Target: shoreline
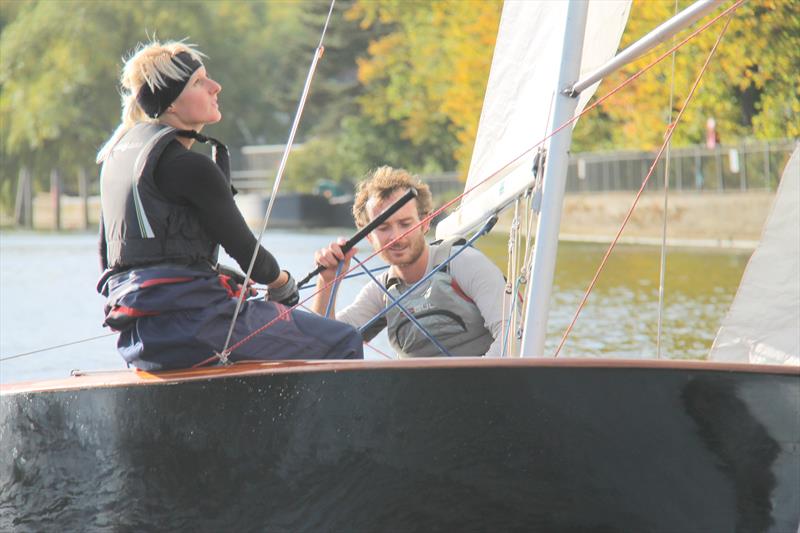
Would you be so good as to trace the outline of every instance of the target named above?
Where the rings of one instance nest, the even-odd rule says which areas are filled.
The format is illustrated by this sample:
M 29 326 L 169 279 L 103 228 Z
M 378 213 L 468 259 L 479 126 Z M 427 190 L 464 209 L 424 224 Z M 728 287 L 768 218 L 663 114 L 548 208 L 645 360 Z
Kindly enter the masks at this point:
M 725 193 L 711 192 L 671 193 L 667 203 L 666 245 L 670 247 L 752 250 L 759 244 L 765 221 L 771 209 L 775 192 L 759 191 Z M 611 243 L 633 202 L 635 192 L 609 192 L 572 194 L 566 196 L 562 213 L 559 240 L 568 242 Z M 663 233 L 664 195 L 660 193 L 644 193 L 618 241 L 623 244 L 661 246 Z M 506 211 L 498 221 L 497 230 L 507 233 L 511 225 L 513 214 Z
M 765 191 L 670 193 L 667 204 L 667 246 L 718 249 L 753 250 L 759 242 L 763 226 L 772 205 L 774 193 Z M 631 192 L 569 194 L 565 197 L 559 239 L 566 242 L 611 243 L 632 203 L 635 193 Z M 664 204 L 663 193 L 644 193 L 618 242 L 624 244 L 660 246 L 662 241 Z M 61 205 L 61 232 L 96 232 L 99 219 L 99 197 L 90 197 L 88 203 L 88 227 L 84 227 L 83 205 L 79 198 L 64 196 Z M 35 232 L 54 232 L 52 199 L 49 194 L 38 194 L 34 202 L 33 228 L 16 227 L 10 224 L 12 216 L 3 212 L 0 218 L 0 229 L 5 233 L 30 231 Z M 494 231 L 507 234 L 512 222 L 513 212 L 508 210 L 502 214 Z M 318 228 L 306 228 L 312 233 Z M 340 228 L 346 232 L 353 228 Z M 331 230 L 327 227 L 318 230 Z

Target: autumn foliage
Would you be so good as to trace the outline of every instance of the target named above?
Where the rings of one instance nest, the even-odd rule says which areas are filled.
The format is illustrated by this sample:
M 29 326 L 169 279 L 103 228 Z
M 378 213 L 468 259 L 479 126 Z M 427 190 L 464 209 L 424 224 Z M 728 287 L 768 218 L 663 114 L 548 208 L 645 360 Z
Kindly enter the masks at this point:
M 361 19 L 363 27 L 368 27 L 377 20 L 396 25 L 393 32 L 370 44 L 368 57 L 359 61 L 359 79 L 367 90 L 361 101 L 363 112 L 377 122 L 398 121 L 405 137 L 416 143 L 441 134 L 442 126 L 455 139 L 454 156 L 463 168 L 469 160 L 476 133 L 502 6 L 499 0 L 444 0 L 437 2 L 358 2 L 348 15 Z
M 41 191 L 48 186 L 52 167 L 73 175 L 81 168 L 95 175 L 94 155 L 119 122 L 118 78 L 121 61 L 140 40 L 187 38 L 208 53 L 207 68 L 224 87 L 221 98 L 225 120 L 209 128 L 209 133 L 226 141 L 234 149 L 245 144 L 276 144 L 285 142 L 329 6 L 329 0 L 299 2 L 249 1 L 122 2 L 14 0 L 0 2 L 0 205 L 10 205 L 19 168 L 30 168 Z M 307 147 L 291 157 L 285 186 L 309 191 L 317 179 L 355 180 L 370 168 L 386 164 L 406 167 L 416 172 L 465 171 L 471 156 L 503 4 L 501 0 L 337 0 L 297 139 Z M 750 138 L 783 138 L 800 136 L 800 11 L 797 0 L 748 0 L 737 9 L 694 99 L 674 135 L 675 145 L 703 142 L 707 118 L 714 117 L 723 144 Z M 573 150 L 650 148 L 661 142 L 666 127 L 682 104 L 725 20 L 720 20 L 677 52 L 673 64 L 670 56 L 581 120 L 575 128 Z M 685 0 L 634 0 L 622 47 L 627 46 L 690 3 Z M 669 41 L 602 82 L 596 95 L 603 95 L 669 48 Z M 675 40 L 680 41 L 693 30 L 686 30 Z
M 742 138 L 782 138 L 800 136 L 798 76 L 800 69 L 800 12 L 793 0 L 762 0 L 746 2 L 737 8 L 694 98 L 686 110 L 672 140 L 677 145 L 703 142 L 707 118 L 713 118 L 722 142 L 733 142 Z M 587 131 L 595 130 L 596 140 L 579 130 L 577 141 L 587 148 L 608 147 L 651 148 L 661 143 L 667 125 L 683 104 L 693 82 L 723 28 L 726 18 L 722 18 L 678 50 L 673 60 L 669 56 L 607 102 L 599 124 L 591 124 Z M 621 46 L 625 48 L 675 13 L 675 1 L 634 1 Z M 658 56 L 690 34 L 691 30 L 686 31 L 604 80 L 597 94 L 602 95 L 650 63 Z M 678 9 L 686 8 L 691 2 L 680 1 Z M 713 18 L 715 11 L 703 21 Z M 669 107 L 671 92 L 673 105 Z
M 454 156 L 462 170 L 469 163 L 502 5 L 499 1 L 444 0 L 437 2 L 398 2 L 391 0 L 359 0 L 349 14 L 367 28 L 378 19 L 384 24 L 394 24 L 394 31 L 371 43 L 366 58 L 359 61 L 359 78 L 366 92 L 360 100 L 363 112 L 377 122 L 398 121 L 406 138 L 418 141 L 446 129 L 455 137 Z M 744 138 L 779 138 L 800 136 L 798 74 L 800 70 L 800 12 L 791 0 L 755 0 L 739 6 L 694 99 L 685 114 L 672 142 L 679 145 L 703 141 L 706 120 L 713 116 L 724 143 Z M 723 18 L 679 50 L 675 55 L 664 60 L 580 122 L 575 132 L 575 148 L 585 150 L 605 148 L 651 148 L 661 142 L 666 128 L 684 100 L 707 55 L 724 24 Z M 622 49 L 688 5 L 689 1 L 635 0 L 621 45 Z M 690 33 L 687 29 L 673 41 L 667 42 L 603 81 L 596 95 L 604 95 Z

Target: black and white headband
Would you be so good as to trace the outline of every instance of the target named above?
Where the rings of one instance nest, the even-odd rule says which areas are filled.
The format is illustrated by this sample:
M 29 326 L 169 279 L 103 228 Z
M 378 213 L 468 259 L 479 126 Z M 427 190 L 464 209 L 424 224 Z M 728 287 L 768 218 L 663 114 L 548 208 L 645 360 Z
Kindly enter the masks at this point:
M 176 100 L 183 90 L 194 72 L 203 66 L 201 62 L 196 60 L 192 55 L 184 51 L 174 55 L 171 59 L 182 71 L 186 73 L 185 77 L 178 79 L 166 78 L 166 85 L 161 88 L 155 88 L 154 92 L 147 83 L 143 84 L 136 97 L 137 102 L 149 117 L 154 118 L 159 117 Z

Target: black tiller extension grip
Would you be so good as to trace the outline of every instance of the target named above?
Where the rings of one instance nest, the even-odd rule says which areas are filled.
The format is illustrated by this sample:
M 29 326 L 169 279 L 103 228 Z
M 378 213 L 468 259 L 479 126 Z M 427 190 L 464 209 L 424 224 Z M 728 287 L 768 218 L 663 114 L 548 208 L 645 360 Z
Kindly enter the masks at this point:
M 367 225 L 352 236 L 341 248 L 345 254 L 372 231 L 386 220 L 413 198 L 417 197 L 417 190 L 411 187 L 406 193 L 393 204 L 386 209 Z M 326 268 L 319 265 L 316 269 L 308 273 L 297 285 L 299 290 L 314 277 Z

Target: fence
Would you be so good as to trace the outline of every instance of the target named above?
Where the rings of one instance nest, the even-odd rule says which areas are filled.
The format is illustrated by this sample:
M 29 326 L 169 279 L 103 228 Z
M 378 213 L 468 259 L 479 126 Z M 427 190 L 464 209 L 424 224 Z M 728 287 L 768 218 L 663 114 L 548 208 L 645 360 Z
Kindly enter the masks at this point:
M 720 145 L 712 150 L 700 145 L 672 149 L 670 153 L 670 188 L 674 191 L 706 191 L 725 192 L 755 190 L 775 190 L 782 172 L 798 141 L 793 138 L 773 141 L 745 142 L 734 145 Z M 656 152 L 639 151 L 578 152 L 570 156 L 566 187 L 567 193 L 625 191 L 638 190 L 656 156 Z M 434 195 L 441 197 L 454 196 L 463 191 L 464 185 L 456 171 L 437 175 L 424 176 Z M 663 157 L 646 187 L 647 191 L 663 190 L 666 163 Z
M 721 145 L 713 149 L 697 146 L 671 149 L 670 158 L 670 188 L 674 191 L 712 191 L 719 192 L 761 190 L 775 190 L 786 162 L 797 144 L 797 138 L 770 141 L 746 142 L 734 145 Z M 566 187 L 568 193 L 638 190 L 655 157 L 655 152 L 635 151 L 580 152 L 570 156 Z M 55 169 L 50 175 L 50 193 L 47 207 L 41 206 L 54 221 L 45 225 L 57 229 L 61 227 L 61 203 L 64 195 L 79 200 L 79 205 L 71 206 L 71 218 L 79 220 L 72 227 L 87 227 L 95 221 L 94 206 L 90 217 L 89 199 L 99 194 L 99 181 L 95 178 L 89 179 L 84 172 L 63 179 Z M 255 146 L 233 151 L 233 180 L 236 187 L 243 192 L 254 191 L 264 193 L 271 186 L 284 146 Z M 22 168 L 17 182 L 13 219 L 2 222 L 24 227 L 42 226 L 34 220 L 33 180 L 27 170 Z M 422 176 L 438 201 L 449 199 L 463 191 L 464 185 L 458 172 Z M 645 190 L 654 191 L 663 189 L 665 162 L 662 158 Z
M 720 145 L 713 149 L 700 146 L 673 148 L 670 153 L 670 189 L 678 191 L 719 191 L 775 190 L 784 167 L 798 140 L 785 139 L 777 141 L 745 142 L 734 145 Z M 656 156 L 656 152 L 630 151 L 578 153 L 570 157 L 566 188 L 567 192 L 582 192 L 638 190 Z M 663 190 L 666 163 L 662 157 L 645 190 Z

